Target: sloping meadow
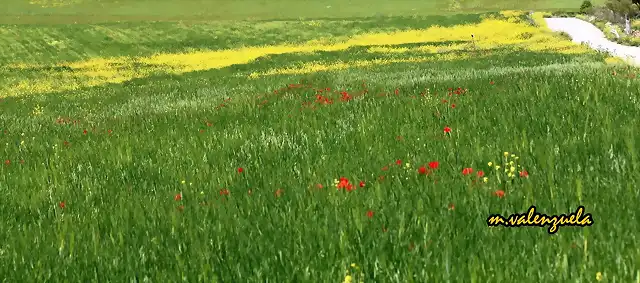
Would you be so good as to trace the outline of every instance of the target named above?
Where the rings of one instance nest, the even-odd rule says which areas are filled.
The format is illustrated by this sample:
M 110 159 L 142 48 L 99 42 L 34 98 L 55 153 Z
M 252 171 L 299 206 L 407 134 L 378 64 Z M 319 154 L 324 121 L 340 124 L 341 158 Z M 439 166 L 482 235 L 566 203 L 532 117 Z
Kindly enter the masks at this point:
M 72 27 L 26 27 L 34 36 L 47 33 L 52 44 L 30 53 L 38 45 L 15 41 L 20 27 L 1 26 L 4 45 L 0 123 L 1 166 L 0 203 L 0 274 L 9 281 L 92 280 L 168 282 L 182 280 L 190 282 L 338 282 L 345 280 L 372 282 L 491 282 L 633 281 L 639 278 L 638 220 L 638 119 L 640 82 L 636 70 L 547 31 L 541 15 L 509 11 L 495 14 L 423 18 L 384 18 L 363 20 L 237 23 L 243 30 L 223 32 L 230 26 L 202 24 L 187 28 L 164 22 L 137 28 L 93 24 L 92 33 L 110 40 L 90 41 L 83 30 Z M 595 221 L 591 227 L 561 227 L 551 236 L 547 227 L 486 227 L 489 214 L 523 213 L 532 205 L 545 214 L 568 214 L 582 204 Z

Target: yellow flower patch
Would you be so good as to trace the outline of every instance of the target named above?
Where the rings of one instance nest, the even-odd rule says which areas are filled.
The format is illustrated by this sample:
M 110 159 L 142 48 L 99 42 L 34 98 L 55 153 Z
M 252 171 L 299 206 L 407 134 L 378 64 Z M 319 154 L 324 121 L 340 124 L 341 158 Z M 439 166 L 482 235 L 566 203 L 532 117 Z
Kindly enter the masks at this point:
M 71 90 L 110 83 L 118 83 L 155 74 L 181 74 L 190 72 L 224 68 L 236 64 L 247 64 L 262 56 L 292 53 L 309 53 L 321 51 L 340 51 L 359 46 L 371 46 L 367 52 L 382 53 L 408 53 L 408 58 L 394 59 L 363 60 L 325 64 L 318 62 L 307 63 L 301 68 L 277 68 L 261 73 L 251 73 L 250 78 L 279 74 L 298 74 L 397 63 L 457 60 L 464 59 L 468 56 L 463 53 L 445 53 L 451 51 L 470 50 L 474 49 L 485 50 L 496 48 L 512 48 L 516 50 L 555 52 L 570 54 L 585 53 L 591 50 L 587 47 L 575 44 L 546 30 L 545 26 L 535 27 L 520 19 L 524 12 L 516 11 L 503 11 L 500 17 L 487 17 L 477 24 L 468 24 L 449 27 L 433 26 L 425 29 L 380 33 L 371 33 L 355 36 L 345 41 L 335 43 L 320 39 L 298 45 L 290 44 L 250 47 L 218 51 L 206 50 L 177 53 L 166 53 L 145 57 L 100 58 L 79 62 L 57 64 L 60 67 L 68 67 L 73 71 L 59 71 L 51 72 L 39 77 L 15 81 L 0 89 L 0 95 L 19 95 Z M 396 48 L 392 46 L 412 43 L 425 43 L 425 45 L 411 48 Z M 443 46 L 435 43 L 453 41 L 461 42 Z M 533 14 L 537 22 L 544 22 L 540 14 Z M 432 53 L 436 56 L 420 56 L 412 53 Z M 12 67 L 22 68 L 37 67 L 18 64 Z

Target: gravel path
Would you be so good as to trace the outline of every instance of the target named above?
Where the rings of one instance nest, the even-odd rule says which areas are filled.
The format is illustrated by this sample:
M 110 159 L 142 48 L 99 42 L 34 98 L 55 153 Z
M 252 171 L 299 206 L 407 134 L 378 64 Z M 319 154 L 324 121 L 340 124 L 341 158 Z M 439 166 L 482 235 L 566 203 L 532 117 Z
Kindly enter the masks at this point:
M 624 59 L 628 59 L 631 64 L 640 65 L 640 47 L 625 46 L 608 40 L 602 31 L 592 24 L 583 20 L 575 18 L 546 18 L 545 20 L 549 28 L 554 31 L 567 33 L 571 37 L 574 42 L 579 43 L 583 42 L 587 44 L 592 48 L 610 52 L 611 54 Z

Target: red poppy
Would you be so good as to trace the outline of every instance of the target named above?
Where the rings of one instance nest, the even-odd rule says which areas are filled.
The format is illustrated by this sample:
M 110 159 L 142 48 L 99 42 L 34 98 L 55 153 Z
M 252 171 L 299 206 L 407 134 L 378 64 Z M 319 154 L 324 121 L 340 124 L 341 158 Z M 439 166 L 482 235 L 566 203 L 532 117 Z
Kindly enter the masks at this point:
M 439 166 L 439 162 L 437 161 L 433 161 L 429 163 L 429 167 L 432 169 L 437 169 Z
M 490 84 L 493 85 L 494 85 L 494 81 L 490 81 Z
M 384 166 L 384 168 L 383 166 L 381 170 L 383 171 L 387 171 L 389 169 L 388 166 Z
M 347 179 L 344 177 L 340 177 L 339 182 L 337 185 L 338 190 L 339 189 L 346 188 L 349 183 L 348 179 Z
M 394 93 L 396 94 L 394 95 L 398 95 L 399 93 L 399 89 L 395 89 Z
M 237 170 L 238 173 L 243 173 L 244 169 L 241 167 L 240 166 Z
M 366 214 L 368 218 L 372 218 L 374 216 L 374 212 L 372 210 L 368 210 Z
M 462 174 L 465 175 L 465 176 L 470 174 L 473 173 L 473 168 L 465 168 L 462 170 Z
M 322 184 L 318 184 L 315 186 L 319 189 L 322 189 L 323 187 L 323 185 Z
M 453 104 L 452 103 L 451 108 L 455 108 L 456 106 L 457 105 Z
M 500 198 L 504 197 L 505 193 L 503 190 L 498 190 L 494 192 L 494 196 L 495 195 Z
M 365 187 L 365 182 L 364 181 L 360 181 L 359 186 L 362 187 L 360 188 Z
M 229 193 L 230 193 L 228 189 L 221 189 L 219 192 L 219 193 L 221 196 L 224 195 L 229 195 Z
M 449 101 L 445 99 L 444 100 L 443 98 L 442 103 L 446 103 Z
M 479 177 L 483 177 L 484 176 L 484 172 L 481 170 L 480 169 L 477 173 L 478 178 Z
M 64 201 L 61 202 L 57 205 L 62 209 L 64 209 L 66 205 Z
M 380 177 L 379 175 L 379 180 L 380 182 L 384 181 L 385 177 L 386 176 L 382 175 Z
M 5 165 L 10 165 L 11 163 L 12 162 L 8 159 L 6 160 L 5 161 Z
M 350 192 L 354 190 L 356 188 L 352 185 L 354 184 L 350 184 L 350 183 L 345 186 L 347 187 L 345 187 L 347 192 Z
M 397 164 L 395 165 L 401 165 L 402 164 L 402 160 L 398 159 L 398 161 L 397 159 L 395 163 Z
M 345 101 L 349 101 L 353 98 L 346 92 L 344 91 L 340 93 L 341 95 L 341 100 L 347 102 Z
M 427 175 L 428 171 L 425 166 L 422 166 L 418 168 L 418 173 L 421 175 Z
M 447 126 L 445 127 L 444 128 L 444 132 L 446 133 L 450 133 L 451 132 L 451 128 Z
M 175 195 L 174 198 L 175 201 L 179 201 L 182 200 L 182 195 L 183 194 L 179 193 Z
M 283 189 L 277 189 L 274 193 L 275 197 L 280 197 L 283 193 L 284 192 Z
M 528 178 L 529 174 L 526 170 L 524 170 L 520 172 L 520 177 L 524 178 Z
M 206 132 L 202 129 L 199 130 L 200 133 L 203 133 Z
M 455 209 L 455 205 L 453 203 L 449 203 L 448 208 L 450 210 L 454 210 Z
M 85 135 L 89 132 L 86 130 L 87 129 L 83 130 L 83 134 Z
M 207 127 L 211 127 L 212 125 L 212 123 L 208 122 L 207 121 L 207 125 L 206 123 Z
M 110 129 L 106 132 L 108 132 L 108 134 L 112 134 L 113 131 Z

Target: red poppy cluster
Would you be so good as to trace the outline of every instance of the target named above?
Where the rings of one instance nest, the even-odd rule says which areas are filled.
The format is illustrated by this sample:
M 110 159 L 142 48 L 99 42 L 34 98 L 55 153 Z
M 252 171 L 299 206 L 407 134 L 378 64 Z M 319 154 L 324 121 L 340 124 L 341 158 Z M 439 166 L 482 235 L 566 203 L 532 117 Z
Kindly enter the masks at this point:
M 258 102 L 258 109 L 268 104 L 270 98 L 275 95 L 292 94 L 291 91 L 302 91 L 302 93 L 296 93 L 303 97 L 302 106 L 299 110 L 301 111 L 307 108 L 312 110 L 316 110 L 318 105 L 331 105 L 337 100 L 341 102 L 349 102 L 355 98 L 366 94 L 369 92 L 364 81 L 363 81 L 361 90 L 356 92 L 349 92 L 345 90 L 338 91 L 328 87 L 315 87 L 311 84 L 301 82 L 297 84 L 289 84 L 284 87 L 274 90 L 270 93 L 258 96 L 257 98 Z M 309 95 L 304 91 L 311 90 L 315 92 L 313 95 L 313 100 L 307 101 L 305 98 Z M 396 89 L 396 94 L 399 92 Z
M 469 89 L 463 89 L 459 87 L 455 89 L 451 88 L 448 88 L 448 96 L 459 95 L 465 94 L 468 90 Z
M 439 162 L 437 161 L 433 161 L 428 164 L 428 167 L 430 168 L 425 167 L 425 165 L 420 166 L 418 169 L 418 173 L 421 175 L 428 175 L 433 172 L 433 171 L 439 167 Z
M 349 181 L 348 179 L 344 177 L 340 177 L 338 184 L 336 185 L 337 189 L 344 189 L 348 192 L 350 192 L 354 190 L 355 188 Z

